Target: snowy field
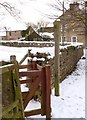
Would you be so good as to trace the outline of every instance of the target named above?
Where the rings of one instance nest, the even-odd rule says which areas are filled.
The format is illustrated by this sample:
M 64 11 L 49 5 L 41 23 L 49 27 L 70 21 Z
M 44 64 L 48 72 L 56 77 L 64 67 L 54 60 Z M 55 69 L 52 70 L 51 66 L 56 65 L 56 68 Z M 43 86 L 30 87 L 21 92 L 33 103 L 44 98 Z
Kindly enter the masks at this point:
M 55 54 L 54 52 L 55 50 L 54 51 L 55 47 L 54 46 L 52 47 L 41 47 L 43 48 L 35 47 L 14 47 L 4 46 L 0 45 L 0 61 L 5 60 L 6 61 L 10 61 L 10 56 L 12 55 L 16 55 L 16 58 L 19 63 L 20 61 L 28 51 L 29 50 L 30 50 L 32 51 L 30 52 L 35 54 L 36 52 L 45 53 L 50 53 L 50 56 L 49 57 L 53 58 Z M 65 46 L 60 46 L 60 49 L 63 49 L 67 47 L 73 45 L 71 46 L 75 46 L 82 45 L 82 43 L 69 43 L 69 45 Z M 24 42 L 24 41 L 18 41 L 20 42 Z M 34 42 L 36 41 L 32 41 L 30 42 Z M 5 42 L 7 41 L 2 41 Z M 25 43 L 26 42 L 28 41 L 25 41 Z M 46 43 L 48 42 L 43 42 Z M 37 42 L 38 44 L 38 41 Z
M 85 66 L 85 62 L 87 59 L 87 57 L 85 61 L 85 59 L 80 59 L 77 65 L 76 69 L 71 75 L 67 76 L 67 77 L 60 85 L 60 96 L 58 97 L 54 96 L 54 89 L 52 89 L 51 96 L 51 102 L 52 114 L 51 112 L 52 118 L 85 118 Z M 22 57 L 26 54 L 28 49 L 32 49 L 30 48 L 18 48 L 10 47 L 0 46 L 0 60 L 4 60 L 9 61 L 10 54 L 11 55 L 16 55 L 18 61 L 20 61 Z M 34 52 L 41 51 L 46 52 L 51 54 L 51 56 L 54 56 L 54 47 L 51 47 L 47 48 L 32 48 L 33 53 Z M 40 108 L 40 103 L 33 100 L 31 100 L 26 109 L 26 111 L 33 108 Z M 32 118 L 45 118 L 45 116 L 37 115 L 36 116 L 32 116 Z M 87 53 L 87 49 L 83 51 Z
M 5 60 L 6 61 L 10 61 L 10 56 L 12 55 L 16 55 L 16 58 L 18 62 L 21 60 L 28 51 L 29 50 L 33 50 L 31 52 L 35 54 L 37 52 L 48 53 L 49 52 L 51 56 L 49 57 L 53 57 L 54 55 L 54 47 L 47 47 L 49 48 L 45 47 L 44 48 L 30 47 L 12 47 L 4 46 L 0 46 L 0 61 Z

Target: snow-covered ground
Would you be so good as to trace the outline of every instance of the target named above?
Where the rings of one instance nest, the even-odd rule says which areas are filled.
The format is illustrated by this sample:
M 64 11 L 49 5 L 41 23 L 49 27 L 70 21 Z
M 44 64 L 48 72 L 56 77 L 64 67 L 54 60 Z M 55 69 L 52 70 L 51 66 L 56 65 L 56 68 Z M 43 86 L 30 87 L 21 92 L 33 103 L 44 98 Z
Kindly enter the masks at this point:
M 85 69 L 86 65 L 85 67 L 85 62 L 87 59 L 87 56 L 86 57 L 86 59 L 86 60 L 85 60 L 85 59 L 80 59 L 77 65 L 76 69 L 71 75 L 67 76 L 67 77 L 60 85 L 60 96 L 58 97 L 54 96 L 54 89 L 52 89 L 51 99 L 51 103 L 52 113 L 51 112 L 52 118 L 85 118 Z M 26 54 L 28 49 L 30 49 L 32 48 L 16 48 L 10 47 L 0 46 L 0 60 L 9 60 L 10 55 L 15 55 L 17 56 L 17 60 L 20 61 L 22 57 Z M 36 48 L 34 49 L 33 47 L 32 51 L 34 52 L 35 50 L 36 52 L 40 50 L 41 52 L 41 50 L 45 52 L 49 52 L 53 57 L 54 55 L 54 47 L 51 47 L 47 48 L 40 48 L 42 49 Z M 31 100 L 26 109 L 26 111 L 33 108 L 40 108 L 40 103 L 33 100 Z M 35 116 L 31 116 L 34 118 L 45 118 L 45 116 L 37 115 Z M 85 49 L 85 50 L 86 55 L 85 53 L 86 56 L 87 54 L 87 49 Z
M 40 47 L 42 48 L 38 47 L 14 47 L 4 46 L 0 45 L 0 61 L 5 60 L 6 61 L 10 61 L 10 56 L 12 55 L 16 55 L 16 58 L 19 63 L 20 61 L 28 51 L 29 50 L 30 50 L 32 51 L 30 52 L 35 54 L 36 52 L 45 53 L 50 53 L 50 56 L 49 57 L 53 58 L 55 54 L 54 52 L 55 50 L 54 51 L 55 47 L 54 46 L 52 47 Z M 72 45 L 73 46 L 78 46 L 83 44 L 81 43 L 69 43 L 68 45 L 64 46 L 60 46 L 60 49 L 63 49 Z M 21 42 L 28 42 L 30 41 L 18 41 Z M 35 42 L 36 41 L 32 41 L 30 42 Z M 39 42 L 44 43 L 40 41 L 39 41 Z M 43 42 L 45 43 L 47 43 L 47 42 Z M 36 42 L 38 43 L 38 41 Z M 50 43 L 49 41 L 48 43 Z M 4 43 L 4 40 L 3 41 Z
M 63 81 L 60 85 L 60 97 L 55 97 L 54 94 L 54 89 L 52 92 L 52 109 L 53 107 L 52 117 L 63 118 L 85 118 L 85 60 L 82 59 L 78 62 L 76 70 Z M 58 111 L 55 111 L 56 110 Z
M 67 76 L 67 77 L 60 85 L 60 96 L 58 97 L 57 98 L 54 94 L 54 88 L 52 91 L 51 98 L 51 102 L 52 114 L 51 112 L 52 118 L 85 118 L 85 59 L 80 59 L 77 65 L 76 69 L 71 75 Z M 35 102 L 33 99 L 28 105 L 26 109 L 27 111 L 30 108 L 31 111 L 31 108 L 35 108 L 35 107 L 39 108 L 40 106 L 39 102 Z M 36 118 L 42 118 L 43 116 L 38 115 L 36 116 L 36 115 L 31 117 Z
M 5 60 L 6 61 L 10 61 L 10 56 L 12 55 L 16 55 L 16 58 L 18 62 L 21 60 L 28 51 L 29 50 L 33 50 L 31 52 L 35 54 L 36 52 L 49 53 L 50 53 L 51 56 L 49 57 L 53 57 L 54 55 L 54 47 L 47 47 L 49 48 L 45 47 L 44 48 L 30 47 L 12 47 L 4 46 L 0 46 L 0 61 Z

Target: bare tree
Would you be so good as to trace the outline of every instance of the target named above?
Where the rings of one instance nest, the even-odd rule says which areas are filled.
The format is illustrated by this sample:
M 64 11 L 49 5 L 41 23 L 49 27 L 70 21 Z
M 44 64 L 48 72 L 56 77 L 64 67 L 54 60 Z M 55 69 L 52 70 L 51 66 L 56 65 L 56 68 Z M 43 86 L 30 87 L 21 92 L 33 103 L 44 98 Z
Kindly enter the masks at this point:
M 10 3 L 5 1 L 4 2 L 0 2 L 0 9 L 3 8 L 12 16 L 14 17 L 18 17 L 18 14 L 19 16 L 21 11 L 16 8 L 18 7 L 16 7 Z M 21 1 L 23 0 L 18 0 L 18 2 L 22 5 L 23 5 L 30 1 L 37 1 L 35 0 L 25 0 Z M 2 13 L 1 11 L 1 15 L 4 15 L 6 13 Z
M 7 2 L 0 2 L 0 8 L 5 10 L 12 16 L 17 19 L 21 17 L 18 16 L 20 15 L 20 11 L 9 3 Z M 6 12 L 1 12 L 1 15 L 5 15 Z
M 42 27 L 48 27 L 46 26 L 50 23 L 43 20 L 39 20 L 41 21 L 37 22 L 37 25 L 39 29 Z
M 32 26 L 31 27 L 37 30 L 41 28 L 42 27 L 48 27 L 46 26 L 50 23 L 49 22 L 42 20 L 38 21 L 36 24 L 29 22 L 24 24 L 26 24 L 26 27 Z

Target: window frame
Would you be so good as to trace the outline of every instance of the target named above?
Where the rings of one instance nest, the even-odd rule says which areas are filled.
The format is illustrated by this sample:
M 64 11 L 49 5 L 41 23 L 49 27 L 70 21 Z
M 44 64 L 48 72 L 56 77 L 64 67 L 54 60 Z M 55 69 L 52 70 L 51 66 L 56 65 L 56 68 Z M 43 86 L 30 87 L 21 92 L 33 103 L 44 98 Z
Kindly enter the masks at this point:
M 76 43 L 77 41 L 77 36 L 72 36 L 71 38 L 71 42 Z M 74 38 L 76 38 L 75 42 L 74 40 L 73 37 Z
M 67 42 L 67 36 L 64 36 L 64 42 Z M 61 37 L 61 43 L 62 41 L 62 35 Z

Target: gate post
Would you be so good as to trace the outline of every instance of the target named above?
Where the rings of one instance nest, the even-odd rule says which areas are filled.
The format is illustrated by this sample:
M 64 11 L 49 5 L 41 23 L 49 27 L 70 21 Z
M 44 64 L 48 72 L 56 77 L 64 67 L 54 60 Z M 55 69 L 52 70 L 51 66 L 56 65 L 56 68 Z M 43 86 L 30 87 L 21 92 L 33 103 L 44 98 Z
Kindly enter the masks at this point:
M 15 100 L 19 100 L 18 109 L 19 114 L 20 113 L 21 118 L 20 119 L 22 118 L 24 120 L 23 117 L 24 119 L 24 111 L 23 104 L 21 91 L 19 77 L 19 71 L 18 67 L 17 67 L 13 69 L 13 85 L 15 92 Z M 15 55 L 11 55 L 10 57 L 10 61 L 15 65 L 18 65 L 18 62 L 16 60 L 16 56 Z M 16 117 L 16 116 L 15 115 L 15 117 Z
M 42 75 L 41 84 L 41 115 L 46 115 L 46 119 L 50 118 L 48 119 L 50 119 L 51 115 L 51 100 L 50 96 L 51 92 L 51 83 L 50 85 L 51 78 L 51 74 L 50 67 L 51 66 L 47 65 L 46 66 L 42 68 L 42 73 L 41 77 Z
M 46 92 L 45 94 L 46 90 L 46 84 L 45 80 L 46 80 L 45 67 L 42 67 L 41 76 L 41 115 L 46 115 Z
M 54 34 L 55 48 L 55 71 L 54 75 L 55 79 L 54 83 L 55 87 L 55 96 L 59 96 L 59 90 L 60 76 L 60 58 L 59 51 L 60 53 L 59 44 L 61 37 L 61 29 L 60 28 L 61 24 L 60 20 L 56 20 L 54 23 Z
M 49 118 L 50 120 L 51 114 L 51 95 L 50 97 L 51 93 L 51 82 L 50 84 L 51 80 L 51 74 L 50 65 L 46 65 L 45 67 L 46 79 L 46 92 L 45 90 L 46 96 L 46 107 L 45 105 L 46 109 L 46 118 L 48 119 Z

